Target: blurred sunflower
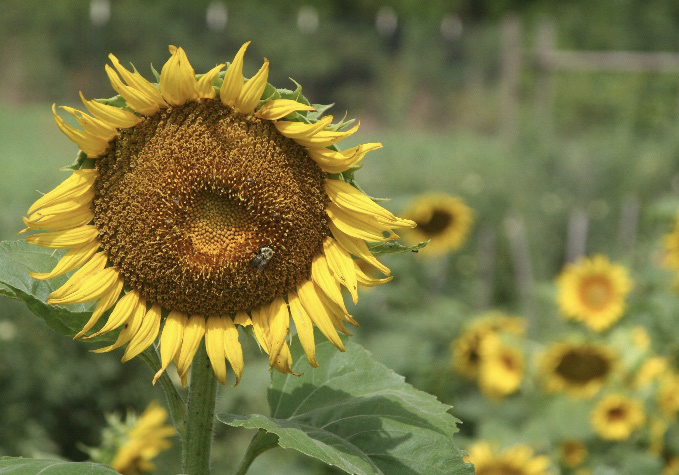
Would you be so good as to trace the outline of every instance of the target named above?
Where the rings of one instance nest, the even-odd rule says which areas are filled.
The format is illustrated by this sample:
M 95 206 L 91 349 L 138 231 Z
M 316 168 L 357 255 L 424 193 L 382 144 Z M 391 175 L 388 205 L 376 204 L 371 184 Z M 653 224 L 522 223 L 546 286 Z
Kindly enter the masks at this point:
M 464 458 L 466 462 L 474 464 L 476 475 L 544 475 L 547 471 L 550 464 L 550 459 L 546 456 L 536 456 L 531 448 L 525 445 L 516 445 L 505 449 L 501 451 L 495 451 L 486 441 L 481 441 L 473 444 L 468 450 L 468 456 Z
M 661 380 L 665 375 L 669 374 L 669 365 L 667 359 L 661 356 L 650 356 L 639 367 L 634 378 L 633 385 L 638 388 L 642 388 Z
M 579 440 L 565 440 L 559 446 L 559 450 L 560 456 L 565 466 L 571 468 L 575 468 L 582 464 L 587 456 L 588 452 L 587 446 Z
M 474 320 L 471 324 L 467 325 L 463 333 L 456 339 L 452 341 L 450 346 L 452 355 L 452 365 L 456 372 L 468 379 L 475 379 L 478 375 L 480 360 L 480 348 L 484 338 L 497 332 L 506 332 L 518 336 L 523 335 L 525 328 L 525 321 L 520 317 L 516 317 L 508 316 L 498 312 L 492 312 Z
M 85 336 L 108 309 L 114 308 L 103 327 L 89 337 L 124 327 L 115 344 L 95 351 L 106 352 L 127 344 L 123 362 L 133 358 L 154 342 L 159 333 L 162 367 L 153 381 L 174 361 L 184 384 L 194 356 L 203 339 L 216 377 L 225 384 L 227 358 L 239 380 L 244 366 L 236 325 L 251 325 L 261 347 L 269 354 L 269 364 L 281 372 L 291 373 L 291 356 L 287 340 L 291 315 L 310 364 L 316 366 L 313 324 L 338 348 L 344 350 L 337 331 L 348 334 L 344 323 L 357 324 L 344 305 L 340 286 L 346 287 L 356 303 L 358 284 L 376 285 L 391 279 L 370 279 L 358 268 L 353 255 L 389 275 L 389 270 L 372 256 L 366 244 L 399 238 L 391 229 L 416 225 L 412 221 L 395 217 L 345 180 L 342 174 L 382 144 L 370 142 L 339 153 L 334 144 L 356 132 L 358 126 L 342 132 L 345 122 L 333 125 L 331 116 L 319 118 L 300 93 L 276 89 L 267 84 L 269 61 L 246 82 L 242 73 L 246 42 L 223 74 L 224 63 L 197 77 L 183 49 L 170 46 L 170 57 L 159 74 L 159 84 L 150 83 L 135 70 L 129 72 L 112 54 L 106 72 L 119 97 L 105 101 L 82 100 L 90 114 L 62 106 L 83 128 L 75 129 L 53 111 L 58 126 L 82 150 L 69 178 L 32 204 L 24 221 L 30 231 L 48 231 L 29 236 L 26 241 L 44 247 L 69 250 L 50 273 L 32 273 L 35 279 L 50 279 L 80 267 L 66 283 L 51 294 L 47 303 L 59 305 L 98 301 L 90 320 L 76 337 Z
M 412 220 L 417 224 L 416 228 L 408 231 L 407 236 L 414 242 L 430 240 L 423 252 L 436 253 L 442 253 L 459 249 L 467 238 L 473 223 L 473 211 L 458 197 L 446 194 L 426 194 L 418 197 L 402 215 Z
M 612 374 L 618 364 L 618 358 L 612 349 L 605 345 L 598 343 L 560 342 L 550 345 L 540 360 L 540 372 L 545 382 L 546 391 L 557 392 L 564 391 L 575 397 L 591 397 L 599 390 Z
M 679 215 L 676 216 L 673 231 L 664 236 L 664 241 L 663 241 L 665 250 L 664 263 L 666 266 L 674 270 L 677 274 L 677 285 L 679 285 Z
M 599 401 L 590 414 L 590 421 L 595 432 L 601 437 L 608 440 L 625 440 L 629 438 L 633 432 L 644 424 L 645 420 L 644 410 L 641 402 L 623 395 L 615 393 L 616 394 L 609 394 Z
M 557 300 L 562 311 L 566 317 L 583 323 L 595 331 L 603 331 L 607 329 L 623 315 L 625 308 L 625 299 L 632 287 L 632 282 L 627 271 L 623 266 L 611 263 L 606 257 L 598 255 L 591 258 L 583 258 L 576 262 L 568 265 L 557 279 L 558 287 L 558 295 Z
M 668 371 L 662 379 L 658 388 L 657 397 L 657 404 L 662 414 L 669 419 L 674 420 L 679 412 L 679 375 L 673 372 Z
M 522 352 L 517 348 L 503 342 L 497 335 L 493 334 L 485 338 L 480 347 L 479 386 L 484 394 L 494 399 L 498 399 L 513 393 L 520 387 L 524 372 L 524 358 Z

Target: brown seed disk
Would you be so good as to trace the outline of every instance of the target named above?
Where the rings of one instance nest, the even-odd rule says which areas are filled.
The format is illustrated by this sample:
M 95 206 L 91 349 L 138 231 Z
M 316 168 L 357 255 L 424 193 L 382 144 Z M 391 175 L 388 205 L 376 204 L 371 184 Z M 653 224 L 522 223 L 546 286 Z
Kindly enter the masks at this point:
M 130 287 L 139 290 L 143 298 L 169 309 L 207 316 L 232 315 L 241 310 L 249 310 L 271 301 L 309 278 L 312 257 L 322 251 L 322 241 L 329 233 L 325 208 L 327 200 L 323 184 L 325 174 L 308 156 L 302 146 L 280 134 L 272 123 L 237 113 L 217 100 L 205 100 L 163 110 L 120 134 L 112 142 L 108 153 L 97 160 L 98 177 L 95 182 L 94 221 L 100 232 L 100 240 L 110 260 Z M 261 272 L 249 262 L 263 246 L 274 250 L 273 256 Z
M 439 209 L 435 209 L 430 218 L 426 221 L 416 221 L 418 230 L 428 235 L 432 236 L 440 234 L 450 226 L 454 218 L 448 210 Z

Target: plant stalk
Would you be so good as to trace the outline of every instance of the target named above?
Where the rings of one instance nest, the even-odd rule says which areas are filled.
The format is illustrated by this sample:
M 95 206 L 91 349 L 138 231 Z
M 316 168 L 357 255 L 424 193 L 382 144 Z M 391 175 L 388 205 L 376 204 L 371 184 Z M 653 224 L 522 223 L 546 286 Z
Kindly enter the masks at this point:
M 188 407 L 185 424 L 185 437 L 183 441 L 183 473 L 187 475 L 210 475 L 210 460 L 214 423 L 214 417 L 216 397 L 217 381 L 207 355 L 204 343 L 202 341 L 192 363 L 189 387 Z

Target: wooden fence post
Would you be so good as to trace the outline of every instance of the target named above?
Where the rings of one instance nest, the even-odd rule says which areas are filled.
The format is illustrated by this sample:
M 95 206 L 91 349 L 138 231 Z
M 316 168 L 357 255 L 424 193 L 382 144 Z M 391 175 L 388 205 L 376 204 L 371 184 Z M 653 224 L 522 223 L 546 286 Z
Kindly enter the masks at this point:
M 554 94 L 554 77 L 552 69 L 552 64 L 555 48 L 555 29 L 554 25 L 551 21 L 545 20 L 538 26 L 536 59 L 537 77 L 535 93 L 535 103 L 536 115 L 539 123 L 551 133 L 553 120 L 552 113 Z
M 501 27 L 502 35 L 501 45 L 502 49 L 501 58 L 501 132 L 513 145 L 516 139 L 519 127 L 520 81 L 522 57 L 521 32 L 521 21 L 517 15 L 512 14 L 503 18 Z

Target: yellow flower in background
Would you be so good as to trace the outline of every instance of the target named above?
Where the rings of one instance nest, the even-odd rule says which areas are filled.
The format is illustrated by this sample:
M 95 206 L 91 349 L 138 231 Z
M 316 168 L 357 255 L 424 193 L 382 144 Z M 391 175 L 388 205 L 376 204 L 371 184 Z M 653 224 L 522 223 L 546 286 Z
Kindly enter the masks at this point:
M 157 85 L 127 69 L 112 54 L 105 71 L 120 98 L 110 101 L 82 100 L 91 115 L 62 106 L 83 128 L 71 127 L 53 110 L 58 126 L 83 152 L 68 179 L 32 204 L 24 221 L 29 231 L 46 231 L 26 237 L 28 242 L 48 248 L 68 250 L 51 272 L 31 274 L 36 279 L 50 279 L 78 268 L 65 284 L 51 294 L 47 303 L 61 305 L 98 301 L 90 320 L 76 337 L 91 337 L 123 327 L 115 344 L 95 351 L 103 352 L 127 345 L 122 361 L 128 361 L 149 347 L 159 335 L 162 366 L 154 382 L 173 360 L 185 384 L 189 366 L 203 339 L 217 379 L 225 384 L 228 360 L 239 382 L 244 365 L 237 327 L 251 325 L 261 347 L 269 354 L 269 364 L 281 372 L 292 372 L 288 340 L 291 316 L 310 364 L 317 367 L 313 329 L 314 324 L 340 351 L 344 348 L 337 331 L 348 334 L 344 324 L 357 324 L 344 305 L 341 285 L 358 301 L 357 286 L 384 283 L 391 279 L 370 279 L 357 267 L 355 256 L 388 275 L 390 271 L 369 252 L 366 242 L 382 242 L 398 238 L 392 229 L 416 225 L 382 208 L 338 175 L 361 161 L 368 152 L 382 147 L 379 143 L 362 144 L 339 153 L 334 145 L 358 130 L 358 125 L 344 132 L 331 116 L 306 121 L 303 117 L 315 108 L 293 99 L 283 99 L 267 82 L 269 61 L 246 82 L 242 72 L 247 43 L 242 46 L 221 79 L 223 63 L 197 78 L 183 49 L 170 46 L 170 58 L 162 68 Z M 90 331 L 109 308 L 113 310 L 102 328 L 91 335 Z
M 402 215 L 416 222 L 417 227 L 407 233 L 408 238 L 415 242 L 430 240 L 429 244 L 420 252 L 427 253 L 442 253 L 459 249 L 465 242 L 473 224 L 473 211 L 458 197 L 446 194 L 426 194 L 417 198 Z
M 679 475 L 679 455 L 672 455 L 667 458 L 665 464 L 663 468 L 662 475 Z
M 501 398 L 517 391 L 520 387 L 524 372 L 524 355 L 518 348 L 503 342 L 497 334 L 491 334 L 484 339 L 480 347 L 479 386 L 484 394 L 495 399 Z
M 540 361 L 540 372 L 548 392 L 565 392 L 575 397 L 587 398 L 596 394 L 610 377 L 618 365 L 618 357 L 612 349 L 604 344 L 596 343 L 558 342 L 549 346 Z
M 562 312 L 568 318 L 578 321 L 599 332 L 607 329 L 621 317 L 625 310 L 625 299 L 632 287 L 632 282 L 627 271 L 623 266 L 612 263 L 605 257 L 599 255 L 592 258 L 583 258 L 572 264 L 568 265 L 557 279 L 558 287 L 558 295 L 557 299 Z
M 161 452 L 170 448 L 172 444 L 168 438 L 176 434 L 175 429 L 170 425 L 164 425 L 167 418 L 167 411 L 156 402 L 152 402 L 139 417 L 129 416 L 125 424 L 132 427 L 120 436 L 121 441 L 110 465 L 117 471 L 124 475 L 136 475 L 153 472 L 156 467 L 151 461 Z
M 674 420 L 679 412 L 679 374 L 667 372 L 662 379 L 658 388 L 657 397 L 657 404 L 662 414 L 669 419 Z
M 643 407 L 640 401 L 628 397 L 621 394 L 609 394 L 599 401 L 590 414 L 590 421 L 595 432 L 603 439 L 620 441 L 628 439 L 634 431 L 642 427 L 645 421 L 645 416 Z
M 673 231 L 665 235 L 663 242 L 665 250 L 664 264 L 677 272 L 677 281 L 679 284 L 679 214 L 675 219 L 674 227 Z
M 469 326 L 468 324 L 461 336 L 451 342 L 452 364 L 456 372 L 468 379 L 477 379 L 480 361 L 480 348 L 484 338 L 497 332 L 505 332 L 518 336 L 524 335 L 525 329 L 525 322 L 523 318 L 519 317 L 508 316 L 498 312 L 492 312 L 474 320 Z
M 526 445 L 516 445 L 500 451 L 494 450 L 488 442 L 480 441 L 473 444 L 468 450 L 468 456 L 464 458 L 466 462 L 474 464 L 476 475 L 544 475 L 547 471 L 550 465 L 550 461 L 548 457 L 535 455 L 533 449 Z
M 655 382 L 660 381 L 669 371 L 669 365 L 667 359 L 661 356 L 650 356 L 640 366 L 637 371 L 634 380 L 633 385 L 638 388 L 642 388 L 650 385 Z
M 575 468 L 582 464 L 587 456 L 588 452 L 587 446 L 579 440 L 565 440 L 559 446 L 559 453 L 564 465 L 570 468 Z

